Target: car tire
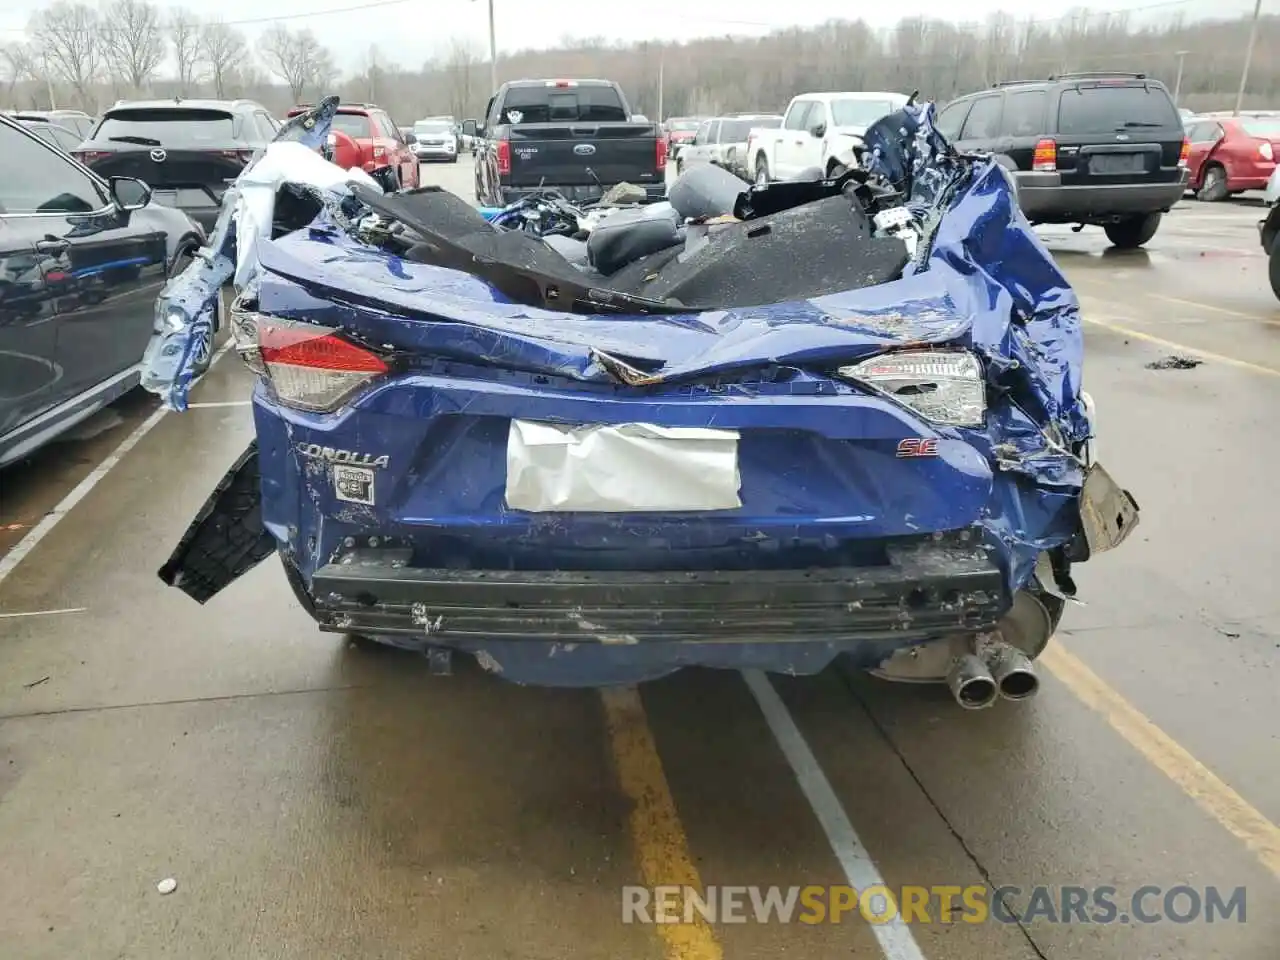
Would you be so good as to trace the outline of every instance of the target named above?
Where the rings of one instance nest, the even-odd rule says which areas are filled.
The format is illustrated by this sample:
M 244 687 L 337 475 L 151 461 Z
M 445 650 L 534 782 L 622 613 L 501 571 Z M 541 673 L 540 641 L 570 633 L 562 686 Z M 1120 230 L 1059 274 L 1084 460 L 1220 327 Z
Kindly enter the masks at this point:
M 1269 257 L 1269 281 L 1274 295 L 1280 300 L 1280 239 L 1273 242 Z
M 1104 228 L 1107 237 L 1115 247 L 1122 249 L 1136 249 L 1148 242 L 1156 233 L 1163 215 L 1157 212 L 1149 214 L 1132 216 L 1115 223 L 1107 224 Z
M 1201 186 L 1196 195 L 1198 200 L 1205 202 L 1218 202 L 1227 198 L 1229 192 L 1226 171 L 1221 165 L 1213 164 L 1206 168 L 1202 178 Z
M 761 186 L 767 185 L 770 181 L 770 177 L 766 158 L 758 155 L 755 167 L 754 180 L 754 185 Z

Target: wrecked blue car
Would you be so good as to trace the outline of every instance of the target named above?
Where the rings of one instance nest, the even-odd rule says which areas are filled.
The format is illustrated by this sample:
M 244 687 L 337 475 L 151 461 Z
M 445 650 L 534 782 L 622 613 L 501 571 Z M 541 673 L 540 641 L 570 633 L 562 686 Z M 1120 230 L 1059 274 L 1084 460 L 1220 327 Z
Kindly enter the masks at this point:
M 578 217 L 557 197 L 533 198 L 529 217 L 482 212 L 439 188 L 392 192 L 324 161 L 325 103 L 310 114 L 309 143 L 273 143 L 232 188 L 210 249 L 162 293 L 146 383 L 173 409 L 184 409 L 206 316 L 224 280 L 236 284 L 229 322 L 238 354 L 254 373 L 255 440 L 222 480 L 159 574 L 202 604 L 260 561 L 277 553 L 294 594 L 323 630 L 426 652 L 440 665 L 457 651 L 514 682 L 553 685 L 630 684 L 692 665 L 812 674 L 839 657 L 889 680 L 948 683 L 959 705 L 973 709 L 1037 692 L 1034 664 L 1074 593 L 1070 566 L 1121 543 L 1137 523 L 1137 504 L 1092 458 L 1092 406 L 1081 390 L 1082 338 L 1077 297 L 1018 209 L 1010 179 L 990 157 L 958 155 L 933 128 L 933 106 L 911 104 L 868 129 L 860 164 L 837 177 L 703 191 L 698 202 L 725 209 L 693 216 L 673 202 Z

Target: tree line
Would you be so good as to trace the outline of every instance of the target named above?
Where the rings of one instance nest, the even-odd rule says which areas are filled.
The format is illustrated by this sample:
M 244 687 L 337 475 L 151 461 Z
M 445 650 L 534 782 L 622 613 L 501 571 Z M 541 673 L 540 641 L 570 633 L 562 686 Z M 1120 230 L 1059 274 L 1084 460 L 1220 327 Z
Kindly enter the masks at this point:
M 1145 73 L 1179 89 L 1180 104 L 1196 109 L 1224 109 L 1233 106 L 1251 26 L 1247 18 L 1190 21 L 1166 3 L 1161 19 L 1080 9 L 1053 20 L 1021 19 L 1000 12 L 975 25 L 911 16 L 890 29 L 874 29 L 862 20 L 834 20 L 817 27 L 779 30 L 762 37 L 715 37 L 684 43 L 565 40 L 553 49 L 515 51 L 499 55 L 497 78 L 603 76 L 621 82 L 637 111 L 652 117 L 752 110 L 781 110 L 792 95 L 808 90 L 914 90 L 939 101 L 1005 80 L 1076 70 L 1119 70 Z M 163 11 L 148 0 L 108 0 L 98 7 L 76 0 L 60 0 L 31 18 L 26 41 L 0 47 L 8 107 L 76 106 L 94 113 L 115 99 L 142 96 L 251 97 L 280 112 L 295 102 L 336 91 L 348 100 L 378 102 L 403 124 L 425 115 L 478 116 L 491 93 L 488 55 L 471 40 L 452 39 L 425 63 L 415 67 L 399 64 L 376 45 L 342 52 L 347 71 L 338 70 L 338 57 L 309 30 L 278 22 L 253 39 L 236 26 L 180 8 Z M 1246 90 L 1246 107 L 1280 107 L 1280 17 L 1262 17 Z

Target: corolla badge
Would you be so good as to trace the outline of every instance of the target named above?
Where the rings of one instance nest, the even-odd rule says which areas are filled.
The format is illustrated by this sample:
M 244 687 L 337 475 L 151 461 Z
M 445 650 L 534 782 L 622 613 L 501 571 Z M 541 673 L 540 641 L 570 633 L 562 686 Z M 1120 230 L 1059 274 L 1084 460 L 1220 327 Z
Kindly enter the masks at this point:
M 378 455 L 334 448 L 313 443 L 300 442 L 295 445 L 297 450 L 301 455 L 309 458 L 318 459 L 337 464 L 344 464 L 367 467 L 385 468 L 389 466 L 389 455 Z
M 164 149 L 154 149 L 150 151 L 150 157 L 155 163 L 164 162 L 168 156 Z
M 574 154 L 582 157 L 594 155 L 596 151 L 596 146 L 585 143 L 576 145 L 573 149 Z

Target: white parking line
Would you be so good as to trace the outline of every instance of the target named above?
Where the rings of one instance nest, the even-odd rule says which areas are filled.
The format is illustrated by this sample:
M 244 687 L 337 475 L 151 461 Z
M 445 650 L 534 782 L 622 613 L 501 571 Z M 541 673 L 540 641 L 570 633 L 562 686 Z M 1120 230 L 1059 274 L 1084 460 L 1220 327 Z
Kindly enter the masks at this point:
M 19 612 L 12 612 L 6 613 L 0 612 L 0 619 L 20 618 L 66 614 L 70 614 L 83 612 L 87 612 L 88 608 L 64 608 L 60 609 Z
M 21 562 L 92 489 L 99 483 L 144 436 L 160 422 L 169 411 L 162 407 L 155 411 L 127 437 L 89 474 L 83 479 L 34 527 L 0 559 L 0 584 L 6 579 Z M 210 362 L 210 369 L 235 343 L 229 338 L 225 345 L 215 352 Z
M 253 401 L 249 400 L 236 400 L 234 401 L 211 401 L 205 402 L 189 403 L 188 409 L 201 409 L 216 408 L 239 407 L 251 406 Z
M 786 707 L 766 676 L 758 670 L 743 671 L 744 678 L 820 824 L 849 884 L 860 892 L 872 887 L 886 885 L 876 865 L 855 831 L 818 762 Z M 895 910 L 893 919 L 887 922 L 870 924 L 886 960 L 924 960 L 924 956 L 900 913 Z

